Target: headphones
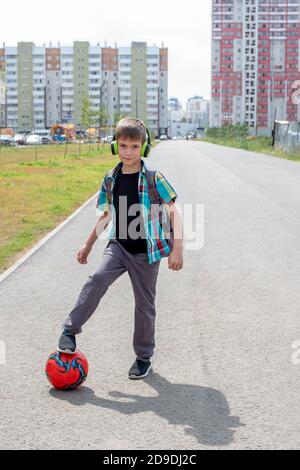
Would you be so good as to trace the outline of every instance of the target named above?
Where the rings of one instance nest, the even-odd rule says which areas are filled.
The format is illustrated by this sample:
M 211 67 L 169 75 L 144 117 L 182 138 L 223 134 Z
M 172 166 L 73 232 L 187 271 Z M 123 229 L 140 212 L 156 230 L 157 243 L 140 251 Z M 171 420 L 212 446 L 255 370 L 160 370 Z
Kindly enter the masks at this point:
M 141 126 L 145 128 L 147 137 L 146 140 L 142 146 L 141 151 L 141 157 L 147 158 L 149 155 L 151 147 L 151 138 L 150 133 L 148 129 L 145 125 L 143 121 L 136 119 L 136 123 L 141 125 Z M 114 133 L 113 138 L 113 139 L 111 143 L 111 151 L 113 155 L 117 155 L 119 153 L 118 148 L 118 142 L 116 138 L 116 136 Z

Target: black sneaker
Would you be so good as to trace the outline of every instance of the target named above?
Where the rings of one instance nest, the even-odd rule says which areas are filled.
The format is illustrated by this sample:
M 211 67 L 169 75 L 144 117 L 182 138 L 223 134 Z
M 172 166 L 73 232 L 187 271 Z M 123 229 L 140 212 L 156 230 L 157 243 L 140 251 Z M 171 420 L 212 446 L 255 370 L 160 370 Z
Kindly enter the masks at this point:
M 130 379 L 141 379 L 147 376 L 152 369 L 151 363 L 149 359 L 142 360 L 140 359 L 136 359 L 129 371 L 128 375 Z
M 70 332 L 64 330 L 59 340 L 57 351 L 68 354 L 73 354 L 76 350 L 76 342 L 75 335 Z

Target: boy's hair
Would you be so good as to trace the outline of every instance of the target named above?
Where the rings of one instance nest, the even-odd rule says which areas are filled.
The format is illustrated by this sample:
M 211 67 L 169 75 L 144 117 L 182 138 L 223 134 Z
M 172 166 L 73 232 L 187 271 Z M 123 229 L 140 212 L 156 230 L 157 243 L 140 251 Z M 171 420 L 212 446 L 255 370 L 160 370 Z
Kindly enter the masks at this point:
M 133 118 L 122 118 L 118 123 L 115 130 L 115 137 L 117 141 L 120 138 L 128 139 L 133 140 L 140 140 L 143 145 L 147 137 L 146 128 L 143 121 Z

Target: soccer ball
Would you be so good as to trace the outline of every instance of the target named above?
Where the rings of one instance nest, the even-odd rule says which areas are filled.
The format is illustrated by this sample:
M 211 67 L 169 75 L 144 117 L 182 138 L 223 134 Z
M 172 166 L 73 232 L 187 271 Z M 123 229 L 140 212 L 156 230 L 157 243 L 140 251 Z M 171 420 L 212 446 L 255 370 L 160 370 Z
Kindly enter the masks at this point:
M 83 353 L 77 349 L 74 354 L 67 354 L 56 351 L 51 354 L 48 359 L 45 368 L 45 372 L 50 383 L 56 388 L 60 390 L 74 390 L 86 380 L 89 368 L 87 359 Z

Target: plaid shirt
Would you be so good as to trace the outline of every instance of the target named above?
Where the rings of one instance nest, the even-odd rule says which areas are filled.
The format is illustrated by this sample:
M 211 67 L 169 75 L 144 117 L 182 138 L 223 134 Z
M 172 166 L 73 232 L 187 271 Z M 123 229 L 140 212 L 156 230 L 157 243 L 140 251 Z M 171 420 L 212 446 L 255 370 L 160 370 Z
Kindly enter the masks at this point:
M 162 228 L 159 222 L 159 218 L 155 215 L 155 211 L 151 211 L 151 205 L 149 196 L 147 179 L 145 174 L 146 168 L 144 161 L 141 158 L 141 170 L 139 174 L 138 185 L 139 200 L 141 207 L 141 214 L 143 219 L 147 241 L 147 246 L 148 260 L 149 264 L 153 263 L 170 254 L 170 249 Z M 113 190 L 117 174 L 122 166 L 122 161 L 114 168 L 112 176 L 105 176 L 99 193 L 96 206 L 98 210 L 102 212 L 111 210 L 110 209 L 107 193 L 107 177 L 112 179 L 111 191 L 113 199 Z M 177 198 L 176 192 L 160 171 L 156 171 L 155 176 L 156 188 L 160 197 L 165 204 Z M 108 238 L 112 239 L 116 237 L 116 215 L 113 200 L 111 206 L 112 220 L 112 226 Z

